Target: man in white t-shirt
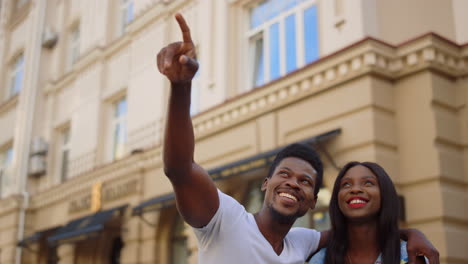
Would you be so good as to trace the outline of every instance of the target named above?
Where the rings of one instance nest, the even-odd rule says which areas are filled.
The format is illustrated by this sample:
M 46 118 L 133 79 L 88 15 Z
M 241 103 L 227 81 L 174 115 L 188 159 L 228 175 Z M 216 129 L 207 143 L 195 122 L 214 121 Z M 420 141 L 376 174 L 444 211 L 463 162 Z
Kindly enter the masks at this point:
M 164 170 L 174 189 L 178 210 L 186 222 L 193 227 L 199 242 L 199 262 L 204 264 L 233 263 L 303 263 L 314 252 L 325 245 L 328 239 L 328 232 L 319 233 L 314 230 L 302 228 L 291 228 L 297 218 L 301 217 L 310 209 L 314 208 L 323 173 L 322 164 L 317 153 L 306 145 L 294 144 L 287 147 L 277 155 L 261 188 L 266 193 L 262 209 L 256 214 L 247 213 L 242 205 L 217 189 L 207 172 L 194 161 L 194 136 L 190 113 L 191 81 L 198 69 L 194 45 L 191 39 L 189 28 L 181 15 L 176 13 L 176 19 L 182 31 L 183 41 L 169 44 L 158 53 L 157 64 L 159 71 L 167 77 L 171 84 L 163 152 Z M 413 248 L 408 247 L 411 262 L 411 256 L 416 256 L 417 251 L 436 257 L 437 261 L 431 263 L 438 264 L 438 253 L 419 231 L 403 230 L 403 237 L 411 236 L 408 244 L 412 244 Z

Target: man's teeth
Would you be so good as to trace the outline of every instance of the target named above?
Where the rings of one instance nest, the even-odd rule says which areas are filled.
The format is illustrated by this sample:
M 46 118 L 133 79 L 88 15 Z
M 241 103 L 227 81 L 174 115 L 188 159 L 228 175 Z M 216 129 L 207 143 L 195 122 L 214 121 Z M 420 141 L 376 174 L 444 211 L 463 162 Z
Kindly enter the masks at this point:
M 297 198 L 294 196 L 287 193 L 280 193 L 279 196 L 284 197 L 286 197 L 295 201 L 297 201 Z
M 350 204 L 367 203 L 366 202 L 366 201 L 359 199 L 355 199 L 351 201 Z

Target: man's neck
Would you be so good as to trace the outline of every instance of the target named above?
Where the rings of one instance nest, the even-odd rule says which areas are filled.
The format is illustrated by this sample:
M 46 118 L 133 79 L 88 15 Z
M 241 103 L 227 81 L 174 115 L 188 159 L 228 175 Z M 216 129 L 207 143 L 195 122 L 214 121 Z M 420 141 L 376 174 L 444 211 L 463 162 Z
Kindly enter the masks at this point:
M 285 237 L 291 228 L 294 222 L 286 224 L 284 223 L 280 223 L 272 217 L 271 213 L 267 212 L 267 211 L 262 209 L 262 210 L 255 214 L 254 215 L 255 220 L 260 231 L 265 238 L 270 244 L 278 256 L 280 255 L 283 249 L 283 241 Z

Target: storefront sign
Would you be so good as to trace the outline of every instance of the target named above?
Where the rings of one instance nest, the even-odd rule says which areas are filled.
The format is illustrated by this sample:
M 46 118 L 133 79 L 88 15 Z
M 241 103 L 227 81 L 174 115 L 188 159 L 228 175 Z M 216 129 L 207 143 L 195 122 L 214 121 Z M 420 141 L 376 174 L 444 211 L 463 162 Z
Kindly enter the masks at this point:
M 137 192 L 138 184 L 138 180 L 134 179 L 118 184 L 112 185 L 107 186 L 107 185 L 104 186 L 103 191 L 102 201 L 107 202 L 115 200 L 120 199 L 129 195 L 133 194 Z
M 138 180 L 132 179 L 124 182 L 120 182 L 117 184 L 104 184 L 100 181 L 92 186 L 91 193 L 81 196 L 73 200 L 69 204 L 69 213 L 74 213 L 82 211 L 89 210 L 93 212 L 98 212 L 101 208 L 103 203 L 112 201 L 123 198 L 129 195 L 135 194 L 138 189 Z
M 91 193 L 90 195 L 89 193 L 85 195 L 73 200 L 69 203 L 69 213 L 74 213 L 86 210 L 89 210 L 91 206 Z

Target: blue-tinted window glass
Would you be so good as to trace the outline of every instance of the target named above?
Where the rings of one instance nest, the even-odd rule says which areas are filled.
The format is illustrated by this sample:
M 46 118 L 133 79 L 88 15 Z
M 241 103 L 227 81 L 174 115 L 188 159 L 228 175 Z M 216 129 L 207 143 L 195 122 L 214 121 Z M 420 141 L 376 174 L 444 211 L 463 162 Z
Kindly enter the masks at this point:
M 10 148 L 6 150 L 5 155 L 4 165 L 4 169 L 9 168 L 11 166 L 13 158 L 13 150 L 10 146 Z
M 304 0 L 283 0 L 285 4 L 285 10 L 288 10 L 296 6 L 301 2 L 306 1 Z
M 283 8 L 284 0 L 279 1 L 277 0 L 273 0 L 268 2 L 268 14 L 267 16 L 268 20 L 273 18 L 277 16 L 282 12 Z
M 276 17 L 283 12 L 287 11 L 295 7 L 302 2 L 307 0 L 269 0 L 261 3 L 257 6 L 251 10 L 250 28 L 254 28 Z
M 263 38 L 259 38 L 255 41 L 254 54 L 254 74 L 253 76 L 254 86 L 259 86 L 263 84 L 264 84 L 264 55 L 263 42 Z
M 20 92 L 22 84 L 23 78 L 23 72 L 21 71 L 17 73 L 17 74 L 14 78 L 14 82 L 11 94 L 14 95 L 18 94 Z
M 127 140 L 127 136 L 126 125 L 123 121 L 122 123 L 118 123 L 115 127 L 114 134 L 114 143 L 113 158 L 119 158 L 123 156 L 125 149 L 125 144 Z
M 124 98 L 117 103 L 115 116 L 118 117 L 124 116 L 126 114 L 127 110 L 127 102 L 125 98 Z
M 318 35 L 318 26 L 317 7 L 313 6 L 304 11 L 304 29 L 305 63 L 309 63 L 319 58 Z
M 23 55 L 19 56 L 15 62 L 14 69 L 14 75 L 12 79 L 11 88 L 11 96 L 15 95 L 21 91 L 24 75 L 24 70 L 23 63 L 24 65 L 24 60 Z
M 280 57 L 279 36 L 279 23 L 276 23 L 272 25 L 271 24 L 269 33 L 270 33 L 269 43 L 270 43 L 270 80 L 276 79 L 276 78 L 280 77 Z
M 133 11 L 134 5 L 133 1 L 130 1 L 128 4 L 126 18 L 126 23 L 130 23 L 133 19 Z
M 264 2 L 259 5 L 251 10 L 250 25 L 251 28 L 254 28 L 260 25 L 265 22 L 265 13 L 266 7 L 268 2 Z
M 295 14 L 288 16 L 285 21 L 285 25 L 286 47 L 286 72 L 290 72 L 296 69 L 297 68 L 296 57 L 296 33 L 295 18 Z

